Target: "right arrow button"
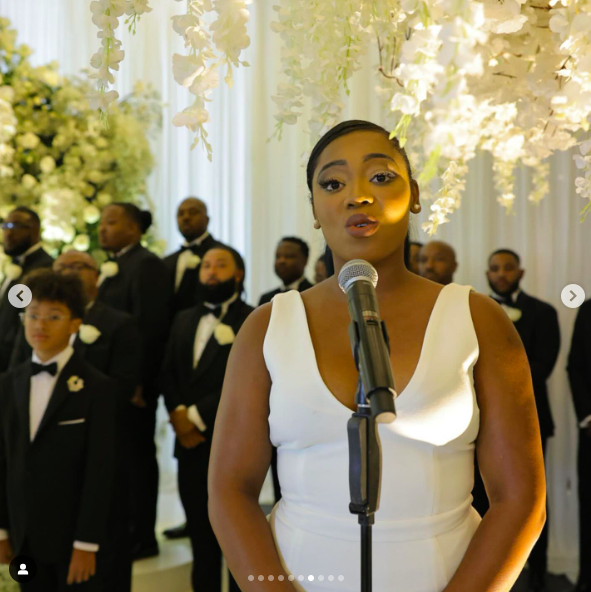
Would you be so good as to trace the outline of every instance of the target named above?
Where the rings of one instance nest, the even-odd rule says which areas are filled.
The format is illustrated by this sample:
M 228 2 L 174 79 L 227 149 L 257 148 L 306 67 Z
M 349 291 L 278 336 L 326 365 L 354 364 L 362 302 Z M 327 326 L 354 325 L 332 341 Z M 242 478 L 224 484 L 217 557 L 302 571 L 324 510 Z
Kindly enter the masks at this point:
M 562 291 L 561 296 L 562 303 L 569 308 L 578 308 L 585 300 L 585 292 L 582 287 L 576 284 L 567 285 Z

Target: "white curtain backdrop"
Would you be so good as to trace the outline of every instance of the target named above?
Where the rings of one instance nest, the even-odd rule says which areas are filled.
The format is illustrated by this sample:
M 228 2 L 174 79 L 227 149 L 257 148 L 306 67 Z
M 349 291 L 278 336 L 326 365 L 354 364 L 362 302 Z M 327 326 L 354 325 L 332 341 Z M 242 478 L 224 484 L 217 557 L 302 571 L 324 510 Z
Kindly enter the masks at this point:
M 273 256 L 276 243 L 284 235 L 299 235 L 311 244 L 309 276 L 324 244 L 319 231 L 314 231 L 301 156 L 310 149 L 305 116 L 298 125 L 286 129 L 282 141 L 267 141 L 274 131 L 274 104 L 270 98 L 281 78 L 279 38 L 268 27 L 274 16 L 271 1 L 254 0 L 249 28 L 252 43 L 244 57 L 252 67 L 238 70 L 232 90 L 222 87 L 213 93 L 209 129 L 214 155 L 210 164 L 200 146 L 190 153 L 190 133 L 171 126 L 172 115 L 189 104 L 189 94 L 175 83 L 170 69 L 173 52 L 183 53 L 182 40 L 172 31 L 170 17 L 184 11 L 184 5 L 170 0 L 152 0 L 153 11 L 141 18 L 135 38 L 121 30 L 126 57 L 117 76 L 117 89 L 123 97 L 138 79 L 152 83 L 162 94 L 164 127 L 153 147 L 157 164 L 149 184 L 159 235 L 168 241 L 170 252 L 181 242 L 175 226 L 175 209 L 181 199 L 190 194 L 201 196 L 209 206 L 212 234 L 236 247 L 246 257 L 248 301 L 255 304 L 260 294 L 278 284 L 273 272 Z M 526 202 L 532 179 L 528 170 L 519 171 L 515 215 L 508 217 L 496 202 L 489 156 L 480 154 L 471 164 L 463 206 L 439 232 L 437 238 L 451 243 L 456 248 L 460 264 L 455 281 L 488 292 L 484 272 L 488 254 L 498 247 L 512 248 L 521 255 L 526 272 L 524 290 L 553 304 L 558 310 L 562 334 L 561 354 L 550 382 L 551 402 L 557 429 L 549 445 L 548 468 L 550 515 L 550 569 L 576 577 L 577 550 L 576 425 L 565 369 L 576 312 L 565 307 L 560 300 L 561 289 L 569 283 L 580 284 L 591 297 L 591 219 L 581 225 L 578 214 L 585 203 L 574 191 L 575 170 L 571 154 L 559 154 L 551 159 L 551 192 L 538 207 Z M 9 17 L 19 32 L 19 40 L 35 48 L 34 64 L 58 60 L 62 74 L 75 74 L 87 66 L 99 43 L 90 16 L 88 0 L 0 0 L 0 16 Z M 368 54 L 365 68 L 354 75 L 344 117 L 384 121 L 374 92 L 376 52 Z M 428 203 L 414 221 L 414 238 L 429 240 L 418 228 L 428 215 Z M 168 449 L 160 459 L 167 472 L 170 468 Z

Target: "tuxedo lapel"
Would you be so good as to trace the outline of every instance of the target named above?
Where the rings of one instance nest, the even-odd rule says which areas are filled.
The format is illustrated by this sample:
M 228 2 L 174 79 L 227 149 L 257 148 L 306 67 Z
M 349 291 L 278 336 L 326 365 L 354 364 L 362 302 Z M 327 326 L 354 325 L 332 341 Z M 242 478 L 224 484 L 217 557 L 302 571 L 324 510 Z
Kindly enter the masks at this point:
M 71 376 L 80 376 L 81 371 L 79 358 L 75 352 L 60 373 L 54 389 L 40 424 L 34 440 L 37 440 L 40 434 L 49 423 L 55 414 L 67 400 L 70 394 L 67 382 Z
M 193 315 L 192 313 L 184 332 L 184 336 L 181 342 L 181 349 L 180 354 L 182 357 L 181 367 L 190 369 L 188 373 L 188 377 L 192 375 L 194 371 L 193 367 L 194 355 L 194 347 L 196 334 L 201 316 L 204 314 L 205 307 L 202 305 L 194 308 Z
M 19 434 L 22 434 L 28 447 L 30 440 L 30 395 L 31 373 L 31 361 L 19 366 L 15 372 L 14 390 L 13 395 L 15 399 L 15 407 L 17 411 L 18 419 L 20 426 Z
M 90 325 L 97 327 L 101 324 L 100 321 L 105 309 L 103 304 L 100 302 L 95 302 L 91 308 L 87 312 L 83 320 L 83 324 Z M 80 339 L 80 333 L 78 332 L 74 341 L 73 346 L 76 352 L 77 352 L 81 359 L 86 359 L 88 345 Z
M 217 355 L 220 350 L 221 346 L 215 336 L 215 329 L 207 343 L 205 348 L 193 373 L 192 380 L 196 381 L 207 371 L 214 361 Z M 233 328 L 237 314 L 239 310 L 241 301 L 238 299 L 229 307 L 225 316 L 221 319 L 221 323 L 231 326 Z M 207 308 L 203 306 L 203 314 L 208 314 L 209 312 Z

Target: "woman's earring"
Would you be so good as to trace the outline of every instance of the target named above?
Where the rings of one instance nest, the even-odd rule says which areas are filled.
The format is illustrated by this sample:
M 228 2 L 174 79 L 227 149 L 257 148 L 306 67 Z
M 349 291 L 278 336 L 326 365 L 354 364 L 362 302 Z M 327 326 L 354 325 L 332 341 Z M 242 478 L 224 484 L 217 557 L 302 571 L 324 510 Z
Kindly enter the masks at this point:
M 321 228 L 320 224 L 318 220 L 317 219 L 314 223 L 314 227 L 315 229 L 319 229 Z
M 415 213 L 419 213 L 421 210 L 422 209 L 420 204 L 414 204 L 412 208 L 413 212 Z

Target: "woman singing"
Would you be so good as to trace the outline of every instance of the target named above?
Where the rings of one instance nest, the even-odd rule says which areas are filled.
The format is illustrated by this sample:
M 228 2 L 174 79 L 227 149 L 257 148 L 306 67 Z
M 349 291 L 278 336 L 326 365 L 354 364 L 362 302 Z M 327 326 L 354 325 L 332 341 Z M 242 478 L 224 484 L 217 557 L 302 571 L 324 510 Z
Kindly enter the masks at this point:
M 335 126 L 314 147 L 306 170 L 315 222 L 333 253 L 335 275 L 303 293 L 288 291 L 251 314 L 238 334 L 230 356 L 214 434 L 209 479 L 211 521 L 233 575 L 244 592 L 327 591 L 351 592 L 360 590 L 360 530 L 356 516 L 349 513 L 347 422 L 355 408 L 355 395 L 358 377 L 347 331 L 350 320 L 346 298 L 336 279 L 344 263 L 356 257 L 370 262 L 378 272 L 377 297 L 390 336 L 392 368 L 397 392 L 395 422 L 378 425 L 382 451 L 381 499 L 373 532 L 373 591 L 378 592 L 509 592 L 545 522 L 545 486 L 541 444 L 528 362 L 519 337 L 506 313 L 491 299 L 457 283 L 443 286 L 409 272 L 403 261 L 410 214 L 420 212 L 419 191 L 405 152 L 384 128 L 364 121 L 348 121 Z M 282 498 L 267 519 L 257 500 L 270 463 L 272 446 L 277 446 Z M 476 450 L 491 508 L 482 521 L 472 506 L 473 459 Z

